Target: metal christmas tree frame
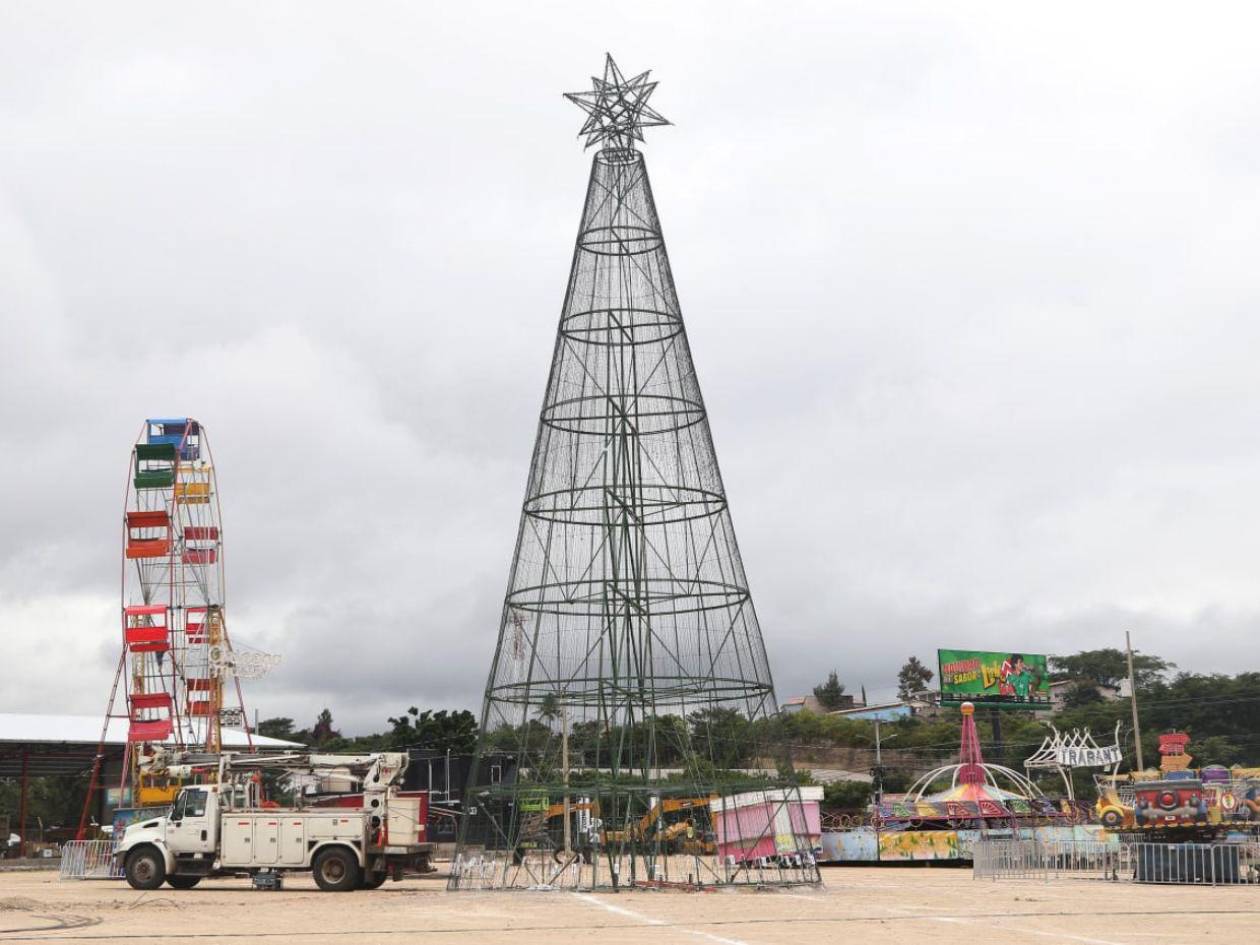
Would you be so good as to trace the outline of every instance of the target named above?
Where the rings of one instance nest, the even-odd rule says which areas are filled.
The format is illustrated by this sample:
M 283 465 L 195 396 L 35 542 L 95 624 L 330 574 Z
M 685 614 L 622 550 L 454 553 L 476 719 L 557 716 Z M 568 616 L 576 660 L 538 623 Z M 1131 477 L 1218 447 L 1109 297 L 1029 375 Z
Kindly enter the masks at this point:
M 820 879 L 813 855 L 819 832 L 816 800 L 804 800 L 773 734 L 776 705 L 768 662 L 741 560 L 643 157 L 634 147 L 645 127 L 669 123 L 646 104 L 656 86 L 645 73 L 626 79 L 610 57 L 591 91 L 566 95 L 588 114 L 580 135 L 603 148 L 595 154 L 545 396 L 496 649 L 487 685 L 478 753 L 450 885 L 451 889 L 813 883 Z

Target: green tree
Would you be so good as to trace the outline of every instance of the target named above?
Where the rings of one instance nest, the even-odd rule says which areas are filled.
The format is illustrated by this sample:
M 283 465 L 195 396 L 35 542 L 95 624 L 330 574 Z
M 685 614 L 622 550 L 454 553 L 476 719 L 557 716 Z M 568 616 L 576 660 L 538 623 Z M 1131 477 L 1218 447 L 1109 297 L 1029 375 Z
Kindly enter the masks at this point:
M 835 781 L 824 786 L 823 807 L 832 810 L 855 810 L 865 808 L 870 801 L 873 791 L 873 784 L 854 781 Z
M 1063 702 L 1065 708 L 1078 708 L 1088 705 L 1101 703 L 1105 701 L 1098 689 L 1098 684 L 1092 680 L 1086 679 L 1080 679 L 1072 682 L 1065 693 Z
M 59 839 L 66 839 L 65 830 L 77 826 L 86 794 L 87 778 L 77 775 L 56 775 L 30 778 L 27 785 L 26 830 L 22 829 L 18 819 L 20 807 L 20 785 L 18 781 L 0 782 L 0 823 L 7 815 L 12 833 L 25 833 L 29 840 L 39 839 L 41 829 L 45 831 L 45 837 L 49 838 L 60 829 Z M 4 849 L 8 834 L 0 835 L 0 850 Z
M 540 702 L 536 712 L 537 716 L 549 725 L 562 717 L 563 710 L 559 697 L 553 692 L 547 692 Z
M 311 731 L 311 739 L 316 746 L 327 747 L 330 742 L 341 738 L 341 733 L 333 728 L 333 720 L 332 713 L 328 708 L 324 708 L 320 713 Z
M 1234 761 L 1238 763 L 1254 763 L 1260 744 L 1256 734 L 1260 729 L 1260 673 L 1249 672 L 1230 677 L 1222 674 L 1180 674 L 1170 681 L 1161 680 L 1143 690 L 1138 698 L 1143 732 L 1153 745 L 1160 733 L 1175 730 L 1187 732 L 1191 737 L 1189 752 L 1195 756 L 1195 763 L 1214 763 L 1216 759 L 1206 759 L 1202 746 L 1206 739 L 1219 735 L 1240 750 Z M 1213 746 L 1214 751 L 1226 746 Z
M 908 790 L 918 773 L 896 768 L 886 770 L 883 779 L 883 787 L 885 794 L 894 793 L 903 793 Z
M 263 736 L 285 740 L 295 740 L 294 719 L 285 717 L 276 717 L 261 720 L 257 727 L 257 733 Z
M 1195 764 L 1200 767 L 1211 765 L 1221 765 L 1228 766 L 1240 763 L 1244 760 L 1245 754 L 1239 745 L 1226 736 L 1222 735 L 1212 735 L 1192 743 L 1189 749 L 1195 756 Z
M 814 687 L 813 692 L 815 698 L 823 709 L 828 710 L 840 709 L 844 704 L 844 685 L 839 681 L 837 671 L 832 670 L 825 683 Z
M 1053 679 L 1058 680 L 1070 679 L 1095 682 L 1107 686 L 1117 686 L 1128 674 L 1126 652 L 1113 648 L 1104 648 L 1096 650 L 1084 651 L 1068 656 L 1050 656 L 1049 661 Z M 1133 658 L 1135 683 L 1140 690 L 1160 680 L 1169 669 L 1175 668 L 1175 664 L 1156 656 L 1134 651 Z
M 708 742 L 713 752 L 712 763 L 718 768 L 738 768 L 751 760 L 751 722 L 736 709 L 724 707 L 711 707 L 693 712 L 687 715 L 693 741 L 701 743 Z
M 934 672 L 919 661 L 917 657 L 911 655 L 898 672 L 897 680 L 898 686 L 897 690 L 899 698 L 903 700 L 910 699 L 914 694 L 924 690 L 935 676 Z
M 475 747 L 478 726 L 475 717 L 467 710 L 420 711 L 417 706 L 410 706 L 406 712 L 387 720 L 393 726 L 385 738 L 388 748 L 398 750 L 413 747 L 463 754 L 471 753 Z

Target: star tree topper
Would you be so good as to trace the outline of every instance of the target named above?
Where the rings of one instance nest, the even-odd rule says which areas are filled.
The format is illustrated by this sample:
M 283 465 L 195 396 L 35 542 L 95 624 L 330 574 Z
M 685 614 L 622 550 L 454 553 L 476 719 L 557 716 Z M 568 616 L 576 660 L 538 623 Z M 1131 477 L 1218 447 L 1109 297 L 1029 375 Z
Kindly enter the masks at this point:
M 646 103 L 659 83 L 648 80 L 650 70 L 628 79 L 622 74 L 610 54 L 606 54 L 604 78 L 592 77 L 593 89 L 589 91 L 566 93 L 564 97 L 580 107 L 588 116 L 578 136 L 586 136 L 586 148 L 607 140 L 616 148 L 631 148 L 633 141 L 643 141 L 642 128 L 671 124 Z

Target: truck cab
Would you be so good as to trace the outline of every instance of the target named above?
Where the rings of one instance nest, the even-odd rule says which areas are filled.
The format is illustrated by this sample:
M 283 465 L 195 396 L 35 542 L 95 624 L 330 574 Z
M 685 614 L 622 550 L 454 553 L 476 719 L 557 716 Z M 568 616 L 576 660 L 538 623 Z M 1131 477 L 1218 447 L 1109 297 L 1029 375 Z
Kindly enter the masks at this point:
M 167 813 L 128 826 L 115 852 L 124 864 L 129 881 L 138 888 L 157 888 L 164 880 L 176 888 L 191 888 L 210 873 L 217 856 L 220 828 L 220 785 L 198 785 L 184 787 Z

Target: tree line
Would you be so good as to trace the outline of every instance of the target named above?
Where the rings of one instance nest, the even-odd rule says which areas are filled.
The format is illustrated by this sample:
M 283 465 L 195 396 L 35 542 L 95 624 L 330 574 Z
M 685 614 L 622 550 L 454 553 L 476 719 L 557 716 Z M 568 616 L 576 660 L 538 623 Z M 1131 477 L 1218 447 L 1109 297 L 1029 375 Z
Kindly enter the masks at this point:
M 707 746 L 701 762 L 715 773 L 775 762 L 789 751 L 805 760 L 815 748 L 874 748 L 875 728 L 873 722 L 805 711 L 751 721 L 735 708 L 718 706 L 681 715 L 661 715 L 624 730 L 583 721 L 572 724 L 569 737 L 573 765 L 606 770 L 613 764 L 613 746 L 631 747 L 630 756 L 642 757 L 646 744 L 654 744 L 656 764 L 667 768 L 694 757 L 693 745 Z M 1156 766 L 1158 735 L 1175 729 L 1189 734 L 1194 765 L 1260 765 L 1260 671 L 1233 675 L 1178 672 L 1174 664 L 1153 654 L 1135 653 L 1134 661 L 1145 764 Z M 413 706 L 388 719 L 380 732 L 344 737 L 327 707 L 305 728 L 286 716 L 264 719 L 257 733 L 300 743 L 325 751 L 359 753 L 420 747 L 456 754 L 472 753 L 478 737 L 478 719 L 467 710 L 423 710 Z M 1127 677 L 1125 653 L 1115 649 L 1097 649 L 1049 659 L 1053 679 L 1070 681 L 1063 710 L 1051 719 L 1061 731 L 1088 727 L 1102 744 L 1120 722 L 1126 769 L 1135 764 L 1129 699 L 1108 699 L 1103 691 Z M 959 714 L 946 711 L 936 716 L 912 716 L 881 724 L 885 749 L 885 790 L 904 790 L 916 774 L 955 757 L 960 735 Z M 1050 729 L 1030 711 L 1001 710 L 1002 743 L 994 741 L 989 712 L 977 714 L 985 758 L 1019 769 Z M 27 819 L 50 825 L 76 824 L 87 782 L 83 776 L 31 779 Z M 555 713 L 540 705 L 531 718 L 515 726 L 497 726 L 487 734 L 487 747 L 514 753 L 524 747 L 533 757 L 558 757 L 559 728 Z M 904 698 L 924 691 L 933 679 L 933 672 L 912 656 L 901 668 L 896 679 Z M 842 781 L 826 788 L 829 804 L 857 807 L 866 801 L 870 786 Z M 16 820 L 18 784 L 0 782 L 0 811 Z M 845 694 L 838 672 L 831 672 L 815 693 L 820 701 Z M 1090 770 L 1076 772 L 1078 796 L 1092 797 Z M 809 760 L 797 761 L 798 776 L 808 780 Z
M 325 707 L 308 728 L 296 729 L 294 719 L 287 717 L 275 717 L 261 720 L 256 728 L 259 735 L 295 742 L 330 753 L 367 753 L 419 747 L 456 754 L 472 753 L 476 744 L 479 723 L 471 711 L 463 710 L 422 710 L 413 705 L 396 717 L 387 717 L 388 728 L 380 732 L 356 736 L 343 736 L 336 727 L 331 710 Z

